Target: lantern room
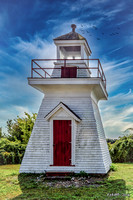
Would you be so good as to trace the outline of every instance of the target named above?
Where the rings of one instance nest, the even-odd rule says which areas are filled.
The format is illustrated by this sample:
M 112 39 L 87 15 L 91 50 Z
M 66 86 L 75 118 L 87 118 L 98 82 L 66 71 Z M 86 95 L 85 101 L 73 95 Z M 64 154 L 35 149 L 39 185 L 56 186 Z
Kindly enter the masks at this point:
M 57 59 L 89 59 L 90 54 L 91 56 L 91 51 L 89 46 L 85 38 L 78 33 L 75 32 L 76 26 L 77 25 L 73 24 L 71 25 L 72 31 L 70 33 L 63 35 L 54 39 L 54 42 L 57 48 Z
M 52 74 L 52 77 L 70 78 L 83 77 L 90 77 L 90 70 L 88 69 L 89 65 L 89 56 L 91 55 L 91 51 L 89 46 L 88 43 L 84 37 L 79 34 L 80 33 L 75 32 L 76 26 L 77 25 L 73 24 L 71 26 L 72 30 L 71 32 L 64 35 L 58 37 L 54 39 L 54 42 L 56 46 L 57 60 L 58 61 L 54 63 L 55 67 Z M 65 64 L 64 62 L 65 60 Z

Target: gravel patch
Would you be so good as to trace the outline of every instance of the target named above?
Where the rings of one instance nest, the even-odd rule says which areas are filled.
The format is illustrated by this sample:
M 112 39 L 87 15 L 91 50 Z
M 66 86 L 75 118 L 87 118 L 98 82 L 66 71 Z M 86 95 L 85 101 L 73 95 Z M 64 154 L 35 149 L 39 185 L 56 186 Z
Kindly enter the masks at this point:
M 38 178 L 37 176 L 36 183 L 40 184 L 38 183 L 42 183 L 47 187 L 53 187 L 58 188 L 65 187 L 63 188 L 75 187 L 77 188 L 85 186 L 88 187 L 92 186 L 97 187 L 99 187 L 101 183 L 102 180 L 103 182 L 103 178 L 89 177 L 91 176 L 85 177 L 71 177 L 71 178 L 69 177 L 70 180 L 67 180 L 67 176 L 65 181 L 63 178 L 59 178 L 58 176 L 57 181 L 55 177 L 54 177 L 53 181 L 51 176 L 50 180 L 47 180 L 47 177 L 39 176 Z

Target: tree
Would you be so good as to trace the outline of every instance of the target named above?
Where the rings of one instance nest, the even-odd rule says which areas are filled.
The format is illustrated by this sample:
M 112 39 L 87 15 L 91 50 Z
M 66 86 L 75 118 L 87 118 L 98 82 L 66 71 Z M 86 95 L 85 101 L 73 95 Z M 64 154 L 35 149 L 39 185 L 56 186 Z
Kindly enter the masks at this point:
M 111 143 L 111 144 L 115 143 L 117 139 L 106 139 L 108 144 Z
M 25 117 L 21 118 L 22 117 L 17 116 L 17 118 L 13 120 L 8 120 L 7 122 L 7 126 L 8 134 L 3 137 L 2 136 L 1 130 L 0 134 L 1 132 L 0 149 L 0 164 L 21 163 L 26 147 L 30 136 L 32 131 L 37 114 L 34 114 L 30 115 L 27 113 L 25 113 Z
M 131 135 L 128 135 L 121 137 L 117 140 L 116 141 L 115 143 L 111 144 L 109 144 L 109 148 L 111 156 L 113 162 L 133 162 L 133 158 L 132 154 L 133 150 L 133 134 L 129 134 Z
M 32 114 L 32 116 L 25 112 L 25 117 L 21 118 L 18 116 L 17 115 L 17 119 L 12 120 L 8 120 L 7 122 L 8 138 L 8 139 L 12 141 L 16 141 L 18 140 L 25 144 L 27 144 L 32 130 L 34 125 L 34 123 L 36 119 L 37 114 Z

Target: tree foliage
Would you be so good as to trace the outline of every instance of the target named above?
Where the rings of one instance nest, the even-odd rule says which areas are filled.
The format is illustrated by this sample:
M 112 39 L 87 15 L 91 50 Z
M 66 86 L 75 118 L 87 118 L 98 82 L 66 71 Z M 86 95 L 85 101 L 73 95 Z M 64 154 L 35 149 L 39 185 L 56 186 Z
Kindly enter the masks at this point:
M 12 120 L 8 120 L 7 122 L 8 138 L 10 141 L 14 141 L 18 140 L 25 144 L 27 144 L 32 130 L 33 128 L 33 127 L 37 114 L 32 114 L 32 116 L 31 116 L 27 113 L 25 111 L 25 116 L 24 118 L 20 118 L 18 115 L 17 119 Z
M 117 139 L 107 139 L 107 143 L 110 143 L 111 144 L 115 143 Z
M 113 162 L 120 162 L 118 163 L 127 162 L 133 162 L 133 134 L 132 134 L 125 136 L 121 137 L 114 142 L 116 143 L 110 144 L 112 143 L 108 143 L 109 147 L 110 154 Z
M 22 118 L 18 116 L 16 119 L 7 121 L 7 126 L 8 134 L 6 135 L 1 133 L 0 148 L 0 164 L 19 163 L 21 163 L 24 153 L 26 147 L 33 128 L 34 124 L 37 114 L 35 114 L 29 115 L 29 114 L 25 112 L 25 117 Z

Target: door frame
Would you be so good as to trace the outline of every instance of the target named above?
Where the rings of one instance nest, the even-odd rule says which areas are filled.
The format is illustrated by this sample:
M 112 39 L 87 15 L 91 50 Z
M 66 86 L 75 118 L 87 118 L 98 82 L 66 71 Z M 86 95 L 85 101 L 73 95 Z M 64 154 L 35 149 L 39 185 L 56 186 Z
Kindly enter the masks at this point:
M 53 166 L 53 121 L 56 120 L 71 120 L 71 164 L 70 166 L 68 166 L 66 167 L 71 167 L 72 164 L 73 165 L 75 165 L 75 139 L 76 135 L 75 133 L 76 129 L 75 131 L 76 127 L 75 129 L 76 125 L 75 120 L 73 118 L 63 117 L 53 117 L 50 121 L 50 166 Z M 64 167 L 63 165 L 62 167 Z

